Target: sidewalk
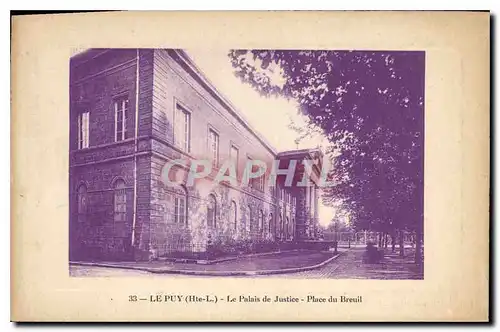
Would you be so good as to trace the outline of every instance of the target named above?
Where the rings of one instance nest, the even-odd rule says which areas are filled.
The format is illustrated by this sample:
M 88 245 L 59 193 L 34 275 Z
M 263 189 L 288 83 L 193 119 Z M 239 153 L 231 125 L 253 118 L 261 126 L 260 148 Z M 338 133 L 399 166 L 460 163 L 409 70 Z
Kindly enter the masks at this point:
M 221 276 L 256 275 L 291 273 L 301 272 L 316 269 L 326 265 L 338 257 L 340 254 L 335 255 L 331 252 L 303 251 L 296 251 L 294 252 L 286 252 L 263 256 L 253 257 L 246 257 L 228 261 L 207 265 L 202 265 L 190 263 L 184 263 L 160 261 L 146 262 L 71 262 L 70 265 L 79 266 L 100 267 L 126 269 L 154 273 L 183 274 L 190 275 Z
M 409 248 L 405 249 L 405 257 L 399 257 L 399 253 L 397 250 L 393 254 L 390 248 L 385 249 L 384 257 L 380 263 L 376 264 L 371 264 L 363 263 L 363 259 L 364 247 L 357 247 L 350 250 L 329 266 L 310 273 L 297 274 L 297 277 L 320 277 L 340 279 L 380 279 L 384 280 L 393 279 L 423 279 L 423 269 L 421 269 L 414 264 L 414 250 Z

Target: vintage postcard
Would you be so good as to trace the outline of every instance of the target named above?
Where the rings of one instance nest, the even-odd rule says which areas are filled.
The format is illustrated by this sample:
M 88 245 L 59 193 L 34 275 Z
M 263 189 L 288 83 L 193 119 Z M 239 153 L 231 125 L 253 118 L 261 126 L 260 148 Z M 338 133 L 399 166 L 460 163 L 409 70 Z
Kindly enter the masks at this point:
M 44 15 L 13 18 L 12 79 L 12 321 L 276 321 L 488 321 L 489 51 L 489 13 L 447 12 L 283 12 L 141 13 L 113 13 Z

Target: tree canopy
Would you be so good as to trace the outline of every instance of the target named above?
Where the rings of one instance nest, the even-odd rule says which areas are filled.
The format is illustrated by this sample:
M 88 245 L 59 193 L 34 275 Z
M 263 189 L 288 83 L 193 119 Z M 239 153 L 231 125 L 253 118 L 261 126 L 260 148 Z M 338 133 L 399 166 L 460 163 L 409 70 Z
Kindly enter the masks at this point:
M 334 186 L 324 189 L 323 197 L 326 204 L 341 200 L 343 208 L 347 209 L 355 228 L 386 231 L 392 228 L 421 230 L 423 219 L 424 81 L 425 53 L 418 51 L 343 51 L 303 50 L 231 50 L 228 55 L 237 76 L 244 82 L 250 84 L 264 96 L 279 95 L 296 101 L 300 112 L 308 119 L 307 126 L 296 129 L 303 137 L 318 129 L 330 142 L 326 155 L 333 166 L 330 176 L 338 183 Z

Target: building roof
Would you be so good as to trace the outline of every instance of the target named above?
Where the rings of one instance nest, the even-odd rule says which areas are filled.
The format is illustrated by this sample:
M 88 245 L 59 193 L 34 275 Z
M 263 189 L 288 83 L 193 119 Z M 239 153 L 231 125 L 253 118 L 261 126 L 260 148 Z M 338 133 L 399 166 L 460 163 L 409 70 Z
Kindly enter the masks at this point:
M 78 51 L 73 55 L 70 57 L 72 67 L 76 67 L 93 59 L 111 50 L 113 49 L 110 49 L 90 48 L 92 49 L 83 49 Z
M 303 156 L 307 155 L 311 156 L 315 154 L 317 154 L 321 155 L 322 153 L 320 149 L 318 148 L 309 148 L 307 149 L 302 149 L 283 151 L 278 153 L 277 156 L 282 157 Z
M 309 149 L 292 150 L 279 152 L 268 142 L 266 138 L 257 131 L 249 122 L 245 117 L 215 86 L 184 50 L 180 49 L 167 49 L 176 55 L 175 60 L 177 61 L 181 61 L 194 73 L 205 88 L 214 95 L 219 102 L 266 148 L 274 155 L 283 157 L 304 155 L 312 153 L 316 151 L 321 153 L 318 148 Z M 77 66 L 101 55 L 113 49 L 86 49 L 72 56 L 71 59 L 72 66 Z
M 269 150 L 276 156 L 284 156 L 293 155 L 297 156 L 300 154 L 310 154 L 314 152 L 318 152 L 321 154 L 320 150 L 316 148 L 310 149 L 293 150 L 281 152 L 279 152 L 268 142 L 266 138 L 259 133 L 248 121 L 245 117 L 215 86 L 184 50 L 180 49 L 172 50 L 177 53 L 180 59 L 182 59 L 186 64 L 190 66 L 193 71 L 209 90 L 218 97 L 219 100 L 227 110 L 231 112 L 234 117 L 247 129 Z
M 172 50 L 179 56 L 179 58 L 183 61 L 189 66 L 198 77 L 205 87 L 216 96 L 217 100 L 250 132 L 272 153 L 275 155 L 277 154 L 277 150 L 268 142 L 266 138 L 261 135 L 249 122 L 245 117 L 215 86 L 207 77 L 203 72 L 194 62 L 191 58 L 184 50 L 180 49 L 176 49 Z

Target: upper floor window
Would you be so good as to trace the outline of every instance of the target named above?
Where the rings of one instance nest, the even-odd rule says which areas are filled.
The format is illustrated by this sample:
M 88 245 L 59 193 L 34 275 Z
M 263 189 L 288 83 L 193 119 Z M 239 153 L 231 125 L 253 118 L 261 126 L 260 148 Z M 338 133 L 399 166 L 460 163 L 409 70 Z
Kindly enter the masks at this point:
M 277 234 L 278 238 L 282 238 L 283 236 L 283 218 L 281 214 L 279 216 L 279 221 Z
M 249 179 L 249 187 L 252 188 L 262 191 L 264 190 L 265 174 L 259 176 L 258 177 Z M 251 169 L 246 170 L 246 171 L 250 171 L 254 174 L 259 171 L 260 166 L 259 165 L 255 165 L 253 164 L 253 160 L 251 157 L 247 157 L 247 163 L 245 167 L 250 167 L 251 164 Z
M 114 99 L 115 122 L 115 141 L 121 141 L 127 139 L 127 115 L 129 106 L 129 102 L 128 98 L 124 97 Z
M 252 158 L 247 156 L 247 162 L 245 166 L 245 172 L 247 172 L 247 174 L 252 170 L 253 170 Z M 254 179 L 248 179 L 248 185 L 251 189 L 252 188 L 255 186 Z M 252 167 L 252 169 L 249 168 Z
M 87 111 L 88 112 L 83 112 L 78 114 L 78 149 L 88 148 L 89 146 L 89 112 Z
M 239 152 L 238 148 L 233 145 L 231 145 L 230 152 L 230 158 L 233 163 L 235 167 L 235 170 L 237 176 L 238 174 L 238 164 Z
M 265 181 L 265 174 L 263 174 L 256 179 L 257 181 L 257 189 L 261 191 L 264 191 Z
M 190 140 L 191 136 L 190 133 L 191 125 L 190 116 L 191 114 L 185 109 L 181 106 L 177 104 L 176 106 L 174 118 L 175 123 L 174 126 L 174 140 L 176 145 L 183 151 L 189 153 L 190 151 Z
M 209 129 L 209 141 L 208 139 L 209 150 L 210 156 L 212 159 L 213 166 L 217 167 L 219 162 L 219 135 L 213 129 Z

